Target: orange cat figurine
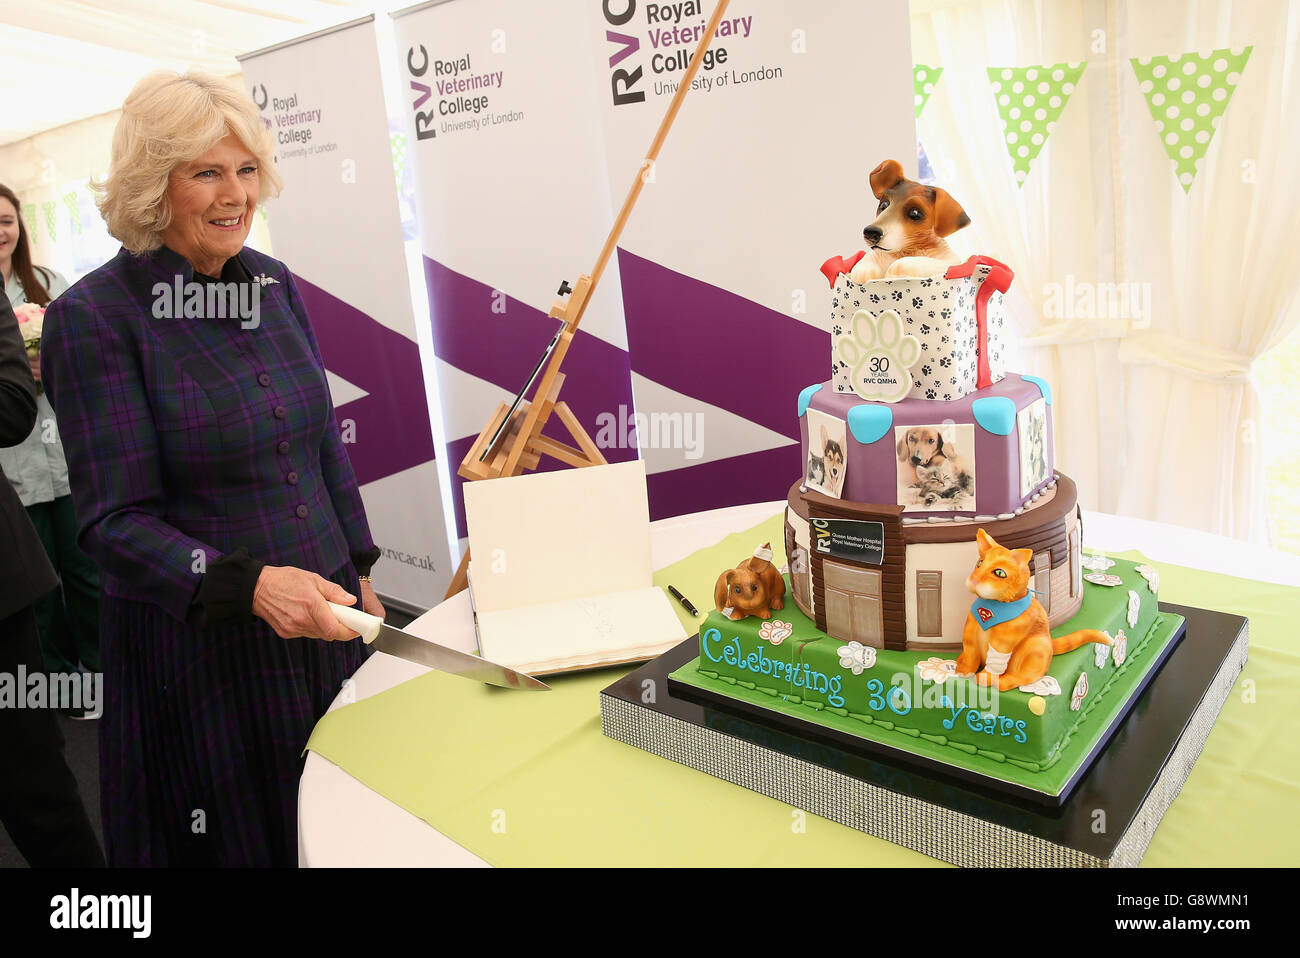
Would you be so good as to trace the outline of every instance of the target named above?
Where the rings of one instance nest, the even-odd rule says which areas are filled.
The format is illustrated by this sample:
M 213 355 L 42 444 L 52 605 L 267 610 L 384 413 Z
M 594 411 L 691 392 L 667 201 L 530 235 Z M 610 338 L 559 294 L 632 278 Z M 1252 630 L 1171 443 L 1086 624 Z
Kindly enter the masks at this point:
M 1106 633 L 1096 630 L 1081 630 L 1056 639 L 1051 638 L 1047 613 L 1028 589 L 1032 549 L 1009 550 L 997 544 L 983 529 L 978 529 L 977 538 L 980 557 L 966 582 L 967 588 L 978 597 L 972 606 L 963 631 L 963 650 L 956 663 L 956 674 L 975 675 L 979 685 L 996 685 L 1000 692 L 1034 683 L 1047 674 L 1053 655 L 1071 651 L 1090 641 L 1111 646 L 1112 640 Z

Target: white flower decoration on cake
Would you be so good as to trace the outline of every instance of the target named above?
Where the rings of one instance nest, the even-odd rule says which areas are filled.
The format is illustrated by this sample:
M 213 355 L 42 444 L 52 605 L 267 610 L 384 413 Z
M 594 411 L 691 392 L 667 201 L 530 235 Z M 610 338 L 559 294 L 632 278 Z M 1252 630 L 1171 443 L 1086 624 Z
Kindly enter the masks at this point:
M 1115 561 L 1101 555 L 1086 555 L 1081 559 L 1081 563 L 1084 568 L 1094 572 L 1104 572 L 1115 565 Z
M 1114 639 L 1114 644 L 1112 648 L 1112 657 L 1116 666 L 1122 666 L 1127 656 L 1127 636 L 1121 628 L 1117 633 Z
M 1139 573 L 1147 581 L 1149 588 L 1153 594 L 1157 592 L 1159 587 L 1160 577 L 1158 572 L 1154 567 L 1144 564 L 1135 566 L 1135 571 Z
M 925 681 L 931 681 L 941 684 L 956 673 L 956 660 L 944 659 L 936 656 L 917 663 L 921 679 Z
M 1081 707 L 1082 702 L 1088 693 L 1089 686 L 1086 672 L 1080 674 L 1073 691 L 1070 705 L 1071 711 L 1078 711 Z
M 1130 627 L 1136 627 L 1140 611 L 1141 601 L 1140 597 L 1137 592 L 1133 590 L 1129 590 L 1129 598 L 1127 616 L 1127 621 Z
M 792 624 L 778 620 L 769 620 L 764 622 L 760 628 L 759 637 L 770 642 L 775 646 L 779 646 L 784 640 L 792 635 L 793 629 Z
M 1099 669 L 1104 668 L 1111 654 L 1111 647 L 1097 642 L 1094 646 L 1094 658 L 1095 666 Z
M 841 647 L 837 650 L 841 667 L 851 669 L 854 675 L 860 675 L 864 670 L 872 668 L 876 661 L 876 650 L 852 640 L 848 645 Z
M 1033 683 L 1018 687 L 1020 691 L 1030 693 L 1041 695 L 1058 695 L 1062 694 L 1062 690 L 1057 679 L 1047 674 Z
M 1113 574 L 1103 573 L 1088 573 L 1083 576 L 1084 580 L 1096 585 L 1110 587 L 1114 587 L 1122 585 L 1123 581 L 1119 576 Z

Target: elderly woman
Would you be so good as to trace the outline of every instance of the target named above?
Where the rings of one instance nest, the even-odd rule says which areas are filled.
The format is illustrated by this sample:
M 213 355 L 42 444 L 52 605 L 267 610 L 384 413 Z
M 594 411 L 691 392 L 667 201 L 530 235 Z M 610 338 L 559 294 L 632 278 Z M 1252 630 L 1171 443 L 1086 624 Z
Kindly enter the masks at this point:
M 125 102 L 99 207 L 122 251 L 55 300 L 46 314 L 42 369 L 65 445 L 81 544 L 102 570 L 101 654 L 106 679 L 100 732 L 101 798 L 106 851 L 110 865 L 295 865 L 296 800 L 302 750 L 316 721 L 362 660 L 362 647 L 329 611 L 327 600 L 384 615 L 367 576 L 378 556 L 331 402 L 321 356 L 293 275 L 283 264 L 244 246 L 259 200 L 280 191 L 269 135 L 251 101 L 237 87 L 207 75 L 157 73 L 141 81 Z

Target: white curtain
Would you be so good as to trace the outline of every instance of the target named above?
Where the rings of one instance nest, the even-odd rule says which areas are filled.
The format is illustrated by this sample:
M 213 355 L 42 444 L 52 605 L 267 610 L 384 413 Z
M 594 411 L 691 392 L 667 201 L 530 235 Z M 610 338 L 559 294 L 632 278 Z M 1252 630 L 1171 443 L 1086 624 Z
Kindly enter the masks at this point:
M 1018 274 L 1010 308 L 1026 339 L 1025 366 L 1053 382 L 1058 466 L 1078 481 L 1083 506 L 1264 542 L 1263 440 L 1255 434 L 1260 411 L 1250 374 L 1254 361 L 1299 321 L 1300 258 L 1292 247 L 1300 222 L 1300 183 L 1292 171 L 1300 149 L 1300 4 L 1294 0 L 1190 2 L 1182 0 L 913 0 L 913 59 L 944 70 L 917 125 L 939 181 L 956 194 L 973 219 L 969 242 L 1011 264 Z M 1179 183 L 1130 59 L 1254 47 L 1188 192 Z M 1022 186 L 1017 184 L 986 68 L 1061 64 L 1088 64 Z

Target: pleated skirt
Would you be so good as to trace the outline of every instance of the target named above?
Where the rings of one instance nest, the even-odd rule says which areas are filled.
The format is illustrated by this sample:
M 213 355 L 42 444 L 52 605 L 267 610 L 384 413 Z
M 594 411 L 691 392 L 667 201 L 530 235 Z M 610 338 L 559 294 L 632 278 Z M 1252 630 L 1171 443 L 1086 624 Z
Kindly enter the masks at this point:
M 103 714 L 99 721 L 101 804 L 106 856 L 109 866 L 297 866 L 297 798 L 305 744 L 317 721 L 365 658 L 361 640 L 341 643 L 302 638 L 283 640 L 265 623 L 198 631 L 180 623 L 156 606 L 104 595 L 101 610 L 101 650 L 104 673 Z M 330 578 L 359 596 L 355 572 L 350 566 Z

